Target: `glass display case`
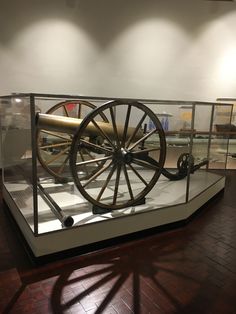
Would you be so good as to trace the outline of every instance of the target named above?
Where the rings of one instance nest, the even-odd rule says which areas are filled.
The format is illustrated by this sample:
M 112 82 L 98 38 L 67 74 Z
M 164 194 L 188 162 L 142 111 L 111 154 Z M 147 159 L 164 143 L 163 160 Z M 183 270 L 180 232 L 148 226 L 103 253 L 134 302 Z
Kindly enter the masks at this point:
M 227 117 L 227 112 L 220 112 L 220 115 L 223 116 L 218 126 L 219 129 L 229 132 L 229 142 L 227 164 L 227 169 L 236 169 L 236 98 L 232 98 L 228 97 L 226 98 L 218 98 L 217 101 L 220 102 L 233 104 L 232 119 L 230 125 L 229 122 L 229 117 Z M 225 117 L 226 121 L 223 121 Z
M 1 97 L 1 129 L 3 190 L 4 198 L 35 256 L 41 256 L 96 242 L 150 228 L 186 219 L 224 187 L 224 171 L 226 167 L 229 137 L 227 132 L 216 127 L 222 123 L 231 123 L 232 105 L 214 103 L 135 99 L 116 99 L 62 95 L 30 94 L 15 94 Z

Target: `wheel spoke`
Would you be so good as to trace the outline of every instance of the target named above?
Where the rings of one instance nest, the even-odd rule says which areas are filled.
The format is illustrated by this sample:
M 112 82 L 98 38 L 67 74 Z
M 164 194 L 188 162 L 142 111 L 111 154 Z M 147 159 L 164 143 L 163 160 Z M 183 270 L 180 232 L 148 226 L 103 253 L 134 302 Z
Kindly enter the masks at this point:
M 78 150 L 80 156 L 82 161 L 84 162 L 85 160 L 84 156 L 82 152 L 82 150 Z M 87 175 L 89 174 L 87 167 L 84 165 L 83 164 L 83 168 Z
M 115 186 L 113 198 L 113 203 L 111 204 L 115 205 L 116 203 L 118 191 L 120 178 L 121 169 L 121 165 L 119 163 L 117 167 L 117 172 L 116 177 Z
M 134 138 L 141 126 L 147 115 L 147 113 L 144 113 L 143 117 L 141 119 L 135 129 L 133 133 L 128 140 L 127 145 L 126 143 L 126 147 L 127 149 Z
M 67 145 L 69 145 L 67 146 L 71 145 L 71 142 L 66 141 L 68 142 L 63 142 L 55 144 L 51 144 L 42 146 L 40 146 L 40 149 L 45 149 L 59 147 Z
M 128 165 L 131 169 L 136 175 L 144 184 L 146 186 L 148 186 L 148 184 L 143 178 L 131 164 L 128 164 Z
M 63 108 L 66 116 L 69 117 L 69 113 L 67 107 L 66 109 L 66 105 L 63 105 Z
M 131 200 L 135 199 L 134 198 L 130 182 L 128 174 L 125 163 L 123 166 L 123 169 L 127 185 Z
M 81 117 L 81 113 L 82 107 L 81 109 L 81 104 L 79 102 L 78 115 L 79 120 Z
M 67 147 L 59 153 L 49 160 L 45 162 L 46 164 L 47 165 L 48 165 L 56 160 L 61 156 L 66 153 L 69 149 L 69 147 Z
M 70 142 L 70 138 L 66 137 L 67 136 L 60 135 L 60 134 L 49 131 L 43 130 L 43 129 L 39 131 L 49 135 L 60 138 L 65 140 L 69 140 Z
M 80 162 L 76 163 L 76 166 L 80 166 L 89 164 L 94 163 L 99 163 L 97 162 L 108 160 L 112 158 L 111 156 L 107 156 L 109 157 L 104 157 L 95 159 L 82 162 Z
M 91 159 L 95 159 L 95 158 L 90 152 L 87 148 L 84 147 L 83 149 L 86 153 Z M 98 166 L 100 166 L 99 162 L 96 162 Z
M 59 169 L 57 173 L 60 174 L 62 173 L 64 169 L 69 158 L 69 154 L 68 154 L 64 161 Z
M 88 185 L 99 176 L 105 171 L 109 168 L 112 163 L 112 160 L 108 165 L 104 166 L 91 177 L 89 179 L 83 186 L 84 189 L 87 185 Z
M 112 153 L 112 151 L 108 149 L 103 147 L 104 146 L 100 146 L 95 144 L 82 139 L 79 141 L 84 144 L 86 145 L 84 146 L 88 146 L 104 152 L 107 153 Z
M 99 193 L 97 197 L 96 201 L 99 201 L 101 198 L 104 192 L 107 187 L 114 172 L 116 168 L 116 165 L 114 164 L 106 180 Z
M 129 149 L 131 151 L 140 143 L 143 141 L 144 141 L 152 135 L 158 130 L 156 129 L 152 130 L 152 131 L 148 133 L 140 139 L 133 144 Z
M 114 149 L 115 149 L 115 147 L 111 140 L 107 135 L 102 129 L 96 122 L 93 118 L 91 121 L 96 127 L 99 131 L 102 136 L 106 139 L 107 139 L 107 140 Z
M 122 146 L 126 145 L 125 144 L 127 133 L 130 116 L 131 111 L 131 107 L 132 109 L 131 105 L 128 105 L 126 116 L 126 118 L 124 128 L 122 140 Z
M 109 107 L 112 122 L 113 128 L 115 134 L 117 146 L 117 148 L 118 148 L 122 147 L 120 145 L 120 141 L 117 130 L 117 127 L 114 114 L 113 109 L 111 106 L 110 109 Z

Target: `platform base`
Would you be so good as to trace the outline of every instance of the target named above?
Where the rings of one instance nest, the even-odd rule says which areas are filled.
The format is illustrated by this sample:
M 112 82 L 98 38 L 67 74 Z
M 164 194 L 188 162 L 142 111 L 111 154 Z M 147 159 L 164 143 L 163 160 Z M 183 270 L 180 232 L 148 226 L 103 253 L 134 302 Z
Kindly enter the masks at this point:
M 208 201 L 223 189 L 225 185 L 225 177 L 219 176 L 215 174 L 208 173 L 206 181 L 206 174 L 197 173 L 198 175 L 194 174 L 191 180 L 190 190 L 191 200 L 186 203 L 180 199 L 179 193 L 177 194 L 179 198 L 170 202 L 170 198 L 167 194 L 166 184 L 169 190 L 177 190 L 178 187 L 181 192 L 179 184 L 183 184 L 183 180 L 175 182 L 163 181 L 161 186 L 156 186 L 146 201 L 146 204 L 105 214 L 98 215 L 93 215 L 90 208 L 87 218 L 83 218 L 85 213 L 81 211 L 81 217 L 79 223 L 76 216 L 72 216 L 75 220 L 75 225 L 70 228 L 65 228 L 60 230 L 56 229 L 50 232 L 43 232 L 35 236 L 26 218 L 19 209 L 7 190 L 3 186 L 3 193 L 4 199 L 8 206 L 10 211 L 35 257 L 40 257 L 55 253 L 80 247 L 102 241 L 126 235 L 156 227 L 181 221 L 187 219 Z M 199 182 L 204 179 L 207 184 L 200 190 L 196 190 L 196 186 L 199 187 Z M 164 197 L 160 193 L 164 184 L 166 189 L 163 189 Z M 196 185 L 193 184 L 196 179 Z M 182 194 L 185 195 L 185 190 Z M 91 217 L 90 222 L 88 217 Z

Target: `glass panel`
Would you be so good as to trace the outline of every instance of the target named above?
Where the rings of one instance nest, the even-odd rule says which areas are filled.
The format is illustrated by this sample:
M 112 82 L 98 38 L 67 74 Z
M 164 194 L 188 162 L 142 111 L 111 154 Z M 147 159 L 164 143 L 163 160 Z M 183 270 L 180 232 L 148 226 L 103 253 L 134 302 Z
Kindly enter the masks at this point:
M 192 154 L 194 162 L 190 177 L 189 200 L 190 200 L 211 186 L 221 178 L 226 166 L 229 132 L 225 131 L 225 126 L 230 126 L 231 110 L 231 105 L 225 105 L 217 106 L 213 104 L 210 105 L 206 103 L 195 103 L 195 109 L 193 133 L 193 137 Z M 222 125 L 224 126 L 221 133 Z
M 233 110 L 232 114 L 231 125 L 230 124 L 231 133 L 229 137 L 229 144 L 227 157 L 227 169 L 236 169 L 236 99 L 234 98 L 218 98 L 217 101 L 230 104 L 233 106 Z M 218 120 L 221 120 L 219 116 L 218 115 Z M 219 124 L 221 124 L 221 121 L 219 121 Z M 222 117 L 222 112 L 221 115 Z
M 236 169 L 236 105 L 235 101 L 234 101 L 232 117 L 231 126 L 231 132 L 229 140 L 228 154 L 227 163 L 227 169 Z
M 190 174 L 189 201 L 190 200 L 205 190 L 214 183 L 217 178 L 206 171 L 208 167 L 209 161 L 209 149 L 211 133 L 212 111 L 213 106 L 205 104 L 195 104 L 195 109 L 193 125 L 192 149 L 191 154 L 193 158 L 191 162 L 192 162 Z
M 21 213 L 31 226 L 33 231 L 33 201 L 32 178 L 32 161 L 31 138 L 31 126 L 30 103 L 29 98 L 15 96 L 17 97 L 5 98 L 1 99 L 2 129 L 2 156 L 3 178 L 3 183 L 12 198 L 18 207 Z
M 179 172 L 179 166 L 182 159 L 189 152 L 190 146 L 190 133 L 192 114 L 192 105 L 185 105 L 173 102 L 161 102 L 157 104 L 149 104 L 149 106 L 154 112 L 160 121 L 165 132 L 166 144 L 166 159 L 161 178 L 157 181 L 157 187 L 160 187 L 160 195 L 158 199 L 163 206 L 174 205 L 186 202 L 187 177 L 187 173 L 184 174 Z
M 228 105 L 216 105 L 215 108 L 213 120 L 213 133 L 210 150 L 210 162 L 209 169 L 225 169 L 227 160 L 228 152 L 228 147 L 229 139 L 235 135 L 233 133 L 231 136 L 232 129 L 231 120 L 232 106 Z

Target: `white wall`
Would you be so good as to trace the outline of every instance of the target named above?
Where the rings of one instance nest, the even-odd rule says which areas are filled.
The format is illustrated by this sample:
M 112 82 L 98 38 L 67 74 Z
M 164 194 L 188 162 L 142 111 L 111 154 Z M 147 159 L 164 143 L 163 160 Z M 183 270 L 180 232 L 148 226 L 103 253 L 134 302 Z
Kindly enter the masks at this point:
M 157 98 L 162 99 L 213 100 L 217 97 L 236 97 L 236 3 L 187 0 L 98 0 L 0 0 L 0 94 L 15 92 L 34 92 L 57 93 L 125 97 Z

